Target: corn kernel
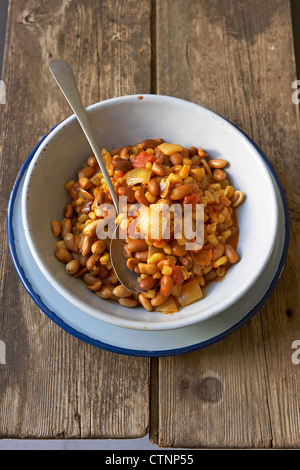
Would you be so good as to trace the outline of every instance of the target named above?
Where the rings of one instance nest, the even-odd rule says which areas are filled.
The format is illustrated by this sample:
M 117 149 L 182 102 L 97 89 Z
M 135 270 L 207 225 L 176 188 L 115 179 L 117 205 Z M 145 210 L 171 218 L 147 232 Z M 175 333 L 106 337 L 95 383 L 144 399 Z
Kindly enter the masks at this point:
M 215 199 L 213 195 L 210 191 L 206 190 L 205 192 L 204 190 L 204 193 L 208 203 L 212 203 L 215 202 Z
M 229 238 L 231 234 L 231 230 L 229 229 L 226 230 L 222 232 L 221 232 L 220 236 L 221 235 L 225 241 Z
M 108 270 L 112 269 L 112 263 L 109 261 L 106 265 L 106 267 Z
M 164 253 L 169 254 L 167 255 L 171 255 L 172 253 L 172 252 L 171 248 L 169 244 L 166 244 L 163 248 Z
M 227 257 L 225 256 L 220 257 L 217 261 L 213 262 L 213 267 L 216 268 L 217 268 L 222 265 L 227 263 Z
M 75 182 L 74 180 L 72 180 L 68 181 L 66 184 L 65 182 L 65 186 L 66 190 L 69 190 L 70 188 Z
M 189 173 L 190 167 L 187 165 L 183 165 L 183 166 L 179 172 L 179 176 L 183 179 L 187 178 Z
M 180 184 L 182 183 L 182 179 L 179 174 L 170 173 L 168 177 L 168 179 L 172 182 L 176 184 Z M 180 165 L 180 169 L 182 168 Z
M 159 279 L 163 276 L 162 275 L 160 271 L 158 271 L 152 276 L 154 280 L 155 279 Z
M 103 265 L 105 265 L 110 261 L 109 254 L 107 251 L 100 259 L 100 263 Z
M 146 297 L 151 299 L 155 297 L 156 293 L 156 291 L 154 290 L 148 290 L 146 294 L 145 292 L 145 295 Z
M 151 170 L 152 168 L 152 163 L 151 162 L 147 162 L 146 165 L 146 169 Z
M 208 234 L 207 239 L 212 246 L 214 247 L 218 245 L 219 243 L 219 241 L 214 233 L 213 233 L 209 235 Z
M 150 148 L 149 147 L 146 151 L 147 153 L 153 155 L 154 153 L 154 149 Z
M 153 255 L 148 258 L 147 263 L 152 264 L 156 264 L 160 261 L 164 259 L 164 254 L 160 253 L 154 253 Z
M 93 220 L 89 218 L 85 221 L 84 226 L 86 226 L 92 223 L 93 221 Z
M 165 275 L 170 275 L 168 276 L 172 275 L 172 267 L 168 266 L 164 266 L 162 270 L 162 274 Z
M 204 168 L 194 168 L 190 169 L 190 175 L 198 182 L 202 182 L 205 176 L 205 172 Z
M 96 214 L 93 212 L 89 212 L 88 217 L 93 220 L 97 219 L 96 218 Z

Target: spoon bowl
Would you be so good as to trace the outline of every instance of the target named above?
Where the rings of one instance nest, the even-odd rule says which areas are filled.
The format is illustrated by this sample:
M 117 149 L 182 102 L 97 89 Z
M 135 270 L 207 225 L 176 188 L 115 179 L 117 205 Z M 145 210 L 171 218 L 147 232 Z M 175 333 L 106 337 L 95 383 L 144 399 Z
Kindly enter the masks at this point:
M 73 72 L 69 64 L 62 60 L 54 60 L 49 63 L 49 68 L 58 85 L 76 116 L 81 127 L 90 145 L 108 187 L 116 210 L 117 216 L 120 212 L 119 205 L 119 200 L 104 162 L 94 134 L 91 127 L 86 111 L 82 103 Z M 133 292 L 144 292 L 139 286 L 137 274 L 133 272 L 127 267 L 125 258 L 122 249 L 124 245 L 124 240 L 119 239 L 118 234 L 118 225 L 114 232 L 114 236 L 110 243 L 110 259 L 115 272 L 120 282 L 128 289 Z

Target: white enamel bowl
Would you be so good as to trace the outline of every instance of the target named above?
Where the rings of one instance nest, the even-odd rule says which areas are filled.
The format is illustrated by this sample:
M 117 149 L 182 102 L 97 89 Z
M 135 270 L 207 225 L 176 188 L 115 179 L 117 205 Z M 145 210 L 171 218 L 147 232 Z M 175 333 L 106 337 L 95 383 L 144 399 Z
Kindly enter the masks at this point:
M 36 263 L 50 284 L 71 304 L 86 314 L 113 325 L 144 330 L 164 330 L 186 327 L 214 317 L 232 306 L 242 298 L 256 282 L 264 270 L 272 254 L 278 227 L 278 211 L 275 187 L 270 173 L 262 155 L 245 135 L 225 119 L 198 105 L 172 97 L 153 95 L 133 95 L 108 100 L 88 107 L 88 114 L 100 148 L 110 149 L 136 143 L 145 139 L 161 137 L 166 141 L 180 144 L 187 147 L 194 146 L 204 148 L 212 158 L 223 158 L 229 162 L 227 171 L 235 188 L 245 192 L 246 198 L 237 211 L 240 230 L 238 250 L 240 261 L 232 267 L 222 282 L 212 283 L 205 291 L 202 299 L 172 315 L 164 315 L 159 312 L 148 312 L 141 308 L 130 309 L 121 306 L 117 302 L 102 300 L 87 289 L 81 279 L 76 279 L 66 273 L 65 268 L 54 256 L 55 242 L 50 229 L 50 220 L 63 218 L 63 207 L 70 200 L 63 184 L 70 179 L 76 179 L 76 173 L 91 151 L 84 135 L 75 117 L 71 116 L 54 128 L 37 151 L 30 164 L 25 178 L 22 196 L 22 217 L 26 240 Z

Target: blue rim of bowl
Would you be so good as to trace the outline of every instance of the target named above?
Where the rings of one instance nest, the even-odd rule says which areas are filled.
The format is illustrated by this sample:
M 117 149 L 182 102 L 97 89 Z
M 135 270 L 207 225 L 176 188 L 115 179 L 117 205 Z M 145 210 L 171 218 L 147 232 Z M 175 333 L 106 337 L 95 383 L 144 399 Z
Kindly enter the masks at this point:
M 43 302 L 40 296 L 35 292 L 26 276 L 17 256 L 13 228 L 13 218 L 14 204 L 19 186 L 20 182 L 28 167 L 30 162 L 38 149 L 47 136 L 51 133 L 56 126 L 51 129 L 49 133 L 44 136 L 26 159 L 21 168 L 12 189 L 8 205 L 6 221 L 7 240 L 10 253 L 16 271 L 23 285 L 30 296 L 39 308 L 56 324 L 62 329 L 78 339 L 97 348 L 119 354 L 141 357 L 160 357 L 177 355 L 195 351 L 207 347 L 220 341 L 240 328 L 250 320 L 264 304 L 268 299 L 274 290 L 279 280 L 286 262 L 290 236 L 290 222 L 288 206 L 284 192 L 278 177 L 272 165 L 264 154 L 251 138 L 235 125 L 228 121 L 232 125 L 245 136 L 258 152 L 268 167 L 279 191 L 283 206 L 285 217 L 285 239 L 282 254 L 277 271 L 273 279 L 261 300 L 241 320 L 231 327 L 223 332 L 205 341 L 180 348 L 156 351 L 148 350 L 138 350 L 123 348 L 111 345 L 87 336 L 69 325 L 59 318 L 57 314 L 49 309 Z

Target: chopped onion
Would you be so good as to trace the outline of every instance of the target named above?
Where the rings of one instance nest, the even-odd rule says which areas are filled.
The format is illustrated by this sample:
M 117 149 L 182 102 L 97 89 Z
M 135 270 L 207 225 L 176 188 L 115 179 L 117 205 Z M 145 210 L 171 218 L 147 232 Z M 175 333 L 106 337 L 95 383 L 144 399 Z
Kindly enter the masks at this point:
M 166 228 L 168 220 L 163 214 L 160 206 L 153 203 L 150 207 L 145 206 L 141 207 L 140 212 L 139 220 L 140 228 L 141 232 L 145 235 L 146 238 L 153 240 L 160 240 Z
M 196 279 L 192 279 L 182 286 L 180 293 L 180 294 L 177 298 L 177 299 L 179 303 L 182 307 L 189 305 L 197 300 L 201 299 L 202 295 L 202 292 L 198 282 Z
M 142 168 L 136 168 L 132 170 L 131 170 L 126 173 L 126 185 L 130 187 L 140 183 L 144 184 L 148 184 L 150 180 L 151 175 L 151 171 L 150 169 Z
M 157 311 L 167 314 L 171 314 L 175 312 L 178 312 L 178 308 L 172 295 L 164 303 L 156 308 Z

